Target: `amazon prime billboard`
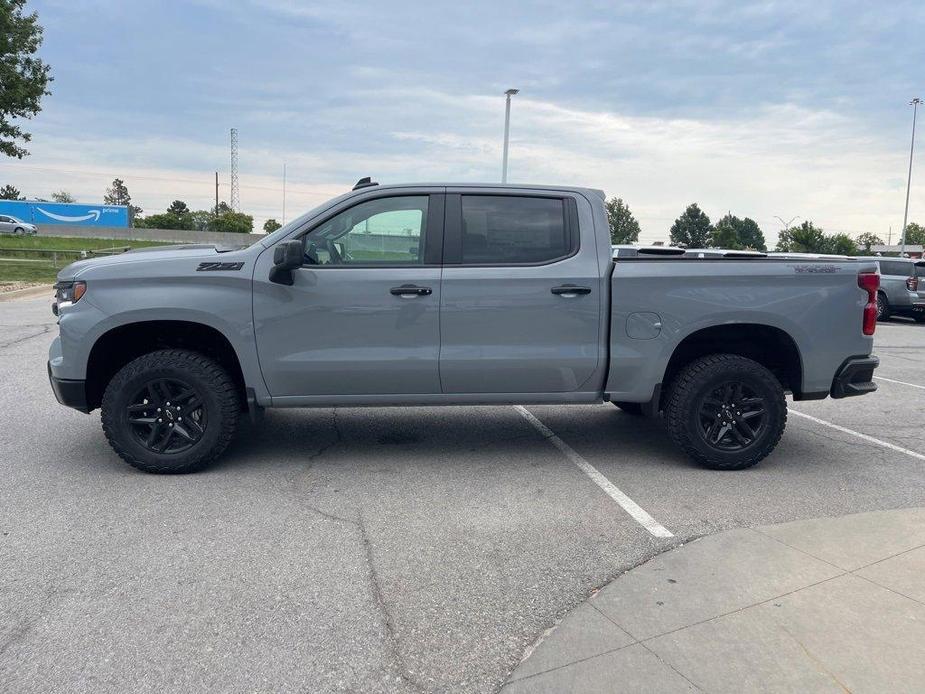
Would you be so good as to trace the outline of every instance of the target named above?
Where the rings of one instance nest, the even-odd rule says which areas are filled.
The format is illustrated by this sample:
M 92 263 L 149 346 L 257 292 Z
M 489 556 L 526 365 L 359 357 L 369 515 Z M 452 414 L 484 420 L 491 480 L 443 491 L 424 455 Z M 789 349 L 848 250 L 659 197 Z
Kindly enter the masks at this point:
M 127 206 L 101 205 L 91 205 L 75 203 L 59 203 L 28 200 L 24 201 L 0 200 L 0 214 L 13 216 L 20 220 L 38 225 L 65 225 L 115 227 L 129 227 L 129 212 Z

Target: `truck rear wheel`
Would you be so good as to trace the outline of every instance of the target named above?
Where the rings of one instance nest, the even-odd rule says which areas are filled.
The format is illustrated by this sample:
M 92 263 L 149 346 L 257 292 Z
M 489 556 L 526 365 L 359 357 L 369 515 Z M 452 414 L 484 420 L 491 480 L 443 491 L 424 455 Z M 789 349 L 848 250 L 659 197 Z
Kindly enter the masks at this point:
M 786 423 L 787 409 L 782 386 L 775 376 L 761 364 L 742 356 L 727 354 L 716 354 L 697 359 L 683 368 L 672 385 L 666 409 L 668 432 L 677 445 L 696 461 L 707 468 L 721 470 L 741 470 L 755 465 L 773 451 L 782 436 Z
M 143 471 L 155 473 L 187 473 L 200 470 L 222 453 L 233 438 L 239 415 L 239 396 L 235 384 L 227 372 L 216 362 L 200 353 L 177 349 L 166 349 L 139 356 L 119 370 L 108 384 L 102 400 L 101 419 L 105 434 L 115 452 L 129 464 Z

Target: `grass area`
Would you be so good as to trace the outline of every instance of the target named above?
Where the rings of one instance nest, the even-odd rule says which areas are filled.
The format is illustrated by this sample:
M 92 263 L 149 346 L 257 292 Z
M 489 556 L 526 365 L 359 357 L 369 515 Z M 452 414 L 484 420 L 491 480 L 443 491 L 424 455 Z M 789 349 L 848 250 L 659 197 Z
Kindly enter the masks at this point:
M 171 244 L 167 242 L 131 240 L 117 240 L 101 238 L 74 238 L 43 236 L 32 236 L 24 237 L 9 235 L 0 235 L 0 282 L 24 282 L 53 283 L 60 268 L 80 258 L 80 251 L 99 250 L 130 247 L 135 248 Z M 58 255 L 56 268 L 49 254 L 40 252 L 49 250 L 66 251 Z M 43 263 L 25 262 L 13 262 L 12 259 L 39 259 L 48 261 Z
M 60 268 L 55 269 L 51 263 L 27 263 L 5 262 L 0 258 L 0 284 L 8 282 L 24 282 L 48 284 L 54 284 L 57 273 Z

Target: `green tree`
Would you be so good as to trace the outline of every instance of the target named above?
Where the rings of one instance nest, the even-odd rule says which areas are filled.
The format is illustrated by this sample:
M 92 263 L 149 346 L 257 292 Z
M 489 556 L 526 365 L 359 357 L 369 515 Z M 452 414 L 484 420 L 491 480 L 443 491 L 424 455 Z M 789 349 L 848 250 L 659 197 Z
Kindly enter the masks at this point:
M 5 184 L 0 190 L 0 199 L 7 200 L 23 200 L 25 199 L 17 188 L 9 184 Z
M 739 238 L 744 248 L 759 251 L 766 251 L 767 247 L 764 235 L 760 227 L 756 221 L 747 217 L 742 219 L 739 228 Z
M 925 227 L 915 222 L 909 222 L 906 227 L 906 236 L 905 241 L 907 244 L 920 245 L 925 245 Z
M 612 198 L 606 202 L 606 207 L 612 244 L 628 244 L 637 242 L 641 230 L 638 222 L 628 207 L 621 198 Z
M 51 197 L 54 202 L 63 203 L 72 203 L 76 202 L 76 198 L 68 192 L 63 190 L 61 190 L 51 194 Z
M 25 0 L 0 0 L 0 152 L 11 157 L 22 158 L 29 153 L 19 142 L 26 143 L 31 140 L 31 135 L 12 123 L 14 119 L 30 119 L 41 111 L 41 98 L 51 93 L 46 89 L 51 80 L 50 67 L 35 55 L 42 42 L 43 32 L 36 13 L 24 14 Z
M 710 236 L 709 245 L 712 247 L 730 249 L 747 249 L 761 251 L 766 251 L 766 246 L 764 236 L 758 224 L 750 218 L 741 219 L 729 213 L 716 223 Z
M 861 248 L 863 248 L 865 252 L 870 252 L 873 245 L 883 245 L 884 243 L 880 237 L 870 232 L 861 233 L 857 238 L 857 245 Z
M 234 233 L 251 233 L 253 230 L 253 216 L 235 212 L 225 212 L 227 213 L 217 215 L 212 221 L 209 228 L 214 231 Z
M 272 218 L 266 220 L 263 226 L 264 232 L 270 234 L 278 229 L 282 226 L 278 221 Z
M 729 213 L 720 219 L 714 226 L 708 243 L 712 247 L 727 249 L 740 249 L 744 248 L 740 238 L 739 230 L 742 220 Z
M 837 233 L 826 237 L 823 245 L 825 253 L 836 255 L 845 255 L 852 256 L 858 254 L 858 247 L 854 239 L 844 233 Z
M 783 252 L 818 253 L 826 253 L 826 238 L 822 229 L 817 227 L 810 221 L 804 221 L 801 225 L 780 230 L 777 250 Z
M 143 211 L 141 207 L 131 204 L 131 197 L 127 187 L 122 179 L 115 178 L 104 196 L 104 203 L 110 205 L 128 206 L 130 215 L 134 225 L 134 219 L 138 217 Z
M 193 230 L 201 231 L 208 230 L 211 223 L 214 218 L 214 212 L 207 210 L 199 210 L 190 213 L 190 216 Z
M 692 203 L 686 209 L 682 215 L 675 221 L 670 230 L 670 239 L 673 244 L 693 248 L 705 248 L 709 241 L 712 228 L 709 217 L 702 211 L 696 203 Z
M 189 214 L 190 211 L 186 203 L 180 200 L 174 200 L 171 204 L 167 209 L 167 213 L 173 214 L 179 216 L 185 214 Z
M 144 218 L 136 217 L 134 221 L 135 228 L 148 228 L 178 230 L 188 230 L 192 229 L 192 225 L 189 212 L 184 215 L 179 215 L 168 212 L 145 216 Z

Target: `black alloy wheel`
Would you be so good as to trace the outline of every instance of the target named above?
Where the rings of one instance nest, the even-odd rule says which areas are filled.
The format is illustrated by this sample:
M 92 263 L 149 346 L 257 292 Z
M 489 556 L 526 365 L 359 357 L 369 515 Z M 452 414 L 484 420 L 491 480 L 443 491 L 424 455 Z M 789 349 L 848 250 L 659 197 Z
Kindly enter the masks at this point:
M 162 454 L 182 453 L 197 443 L 204 435 L 207 424 L 207 417 L 202 397 L 192 386 L 176 378 L 157 378 L 149 381 L 131 398 L 127 410 L 127 419 L 138 442 L 151 452 Z
M 710 446 L 718 450 L 731 452 L 740 451 L 752 445 L 761 435 L 765 426 L 767 415 L 767 404 L 761 395 L 747 385 L 739 381 L 729 381 L 714 389 L 701 400 L 698 416 L 700 432 L 705 442 Z

